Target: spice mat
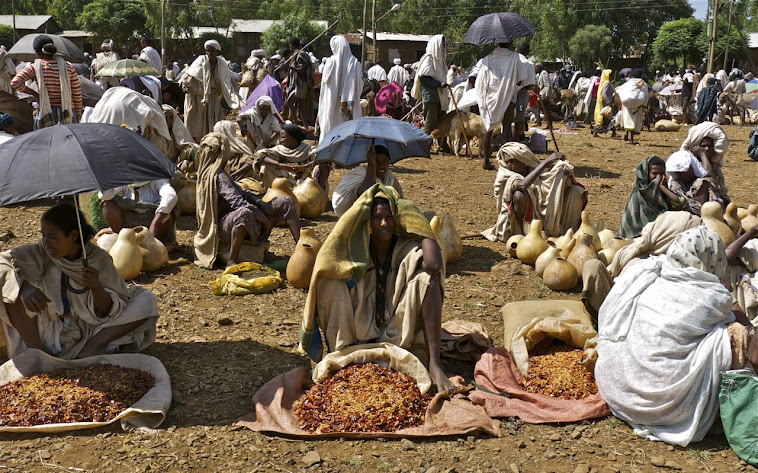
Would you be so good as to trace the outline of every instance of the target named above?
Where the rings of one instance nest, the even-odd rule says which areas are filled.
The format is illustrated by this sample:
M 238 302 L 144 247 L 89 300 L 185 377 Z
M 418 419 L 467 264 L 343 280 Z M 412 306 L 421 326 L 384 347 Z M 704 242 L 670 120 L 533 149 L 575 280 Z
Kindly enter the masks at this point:
M 39 350 L 29 349 L 0 366 L 0 386 L 40 373 L 69 368 L 80 368 L 100 364 L 109 364 L 142 370 L 152 375 L 156 383 L 140 400 L 111 419 L 104 422 L 83 422 L 48 424 L 25 427 L 0 427 L 0 432 L 19 433 L 31 432 L 36 433 L 52 433 L 79 430 L 100 427 L 119 421 L 124 430 L 142 427 L 156 428 L 164 421 L 171 402 L 171 388 L 169 376 L 165 368 L 157 358 L 142 354 L 122 354 L 104 355 L 78 360 L 60 360 Z

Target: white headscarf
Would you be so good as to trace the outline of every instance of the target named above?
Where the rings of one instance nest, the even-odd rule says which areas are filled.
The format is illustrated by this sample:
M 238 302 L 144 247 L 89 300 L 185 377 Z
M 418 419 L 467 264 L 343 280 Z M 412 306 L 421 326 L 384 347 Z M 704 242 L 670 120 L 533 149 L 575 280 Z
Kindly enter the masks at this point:
M 342 102 L 353 102 L 353 119 L 361 117 L 360 97 L 363 86 L 362 73 L 360 63 L 352 54 L 347 40 L 342 35 L 334 35 L 330 41 L 330 47 L 333 54 L 326 62 L 324 66 L 321 85 L 321 92 L 319 101 L 318 120 L 321 130 L 321 139 L 334 127 L 345 121 L 341 107 Z
M 221 46 L 219 42 L 215 40 L 211 39 L 204 43 L 204 48 L 211 47 L 215 49 L 220 52 L 221 50 Z
M 680 150 L 671 155 L 666 162 L 666 173 L 679 172 L 685 172 L 691 168 L 692 168 L 694 173 L 697 178 L 703 178 L 707 173 L 695 155 L 686 150 Z
M 237 154 L 242 154 L 253 155 L 254 153 L 249 146 L 237 137 L 235 124 L 227 120 L 223 120 L 218 122 L 214 125 L 213 132 L 220 134 L 227 138 L 229 144 L 230 154 L 227 158 Z
M 444 36 L 440 34 L 432 37 L 428 42 L 424 56 L 420 59 L 412 91 L 412 96 L 418 100 L 422 100 L 421 91 L 421 83 L 420 78 L 423 76 L 430 76 L 440 82 L 445 82 L 446 78 L 447 70 L 445 63 L 446 52 L 444 46 Z M 447 95 L 445 92 L 438 90 L 440 97 L 440 101 L 443 109 L 447 109 Z
M 242 115 L 250 116 L 251 123 L 256 126 L 262 126 L 263 118 L 261 115 L 259 107 L 263 105 L 268 105 L 270 109 L 270 113 L 276 117 L 280 123 L 285 123 L 271 97 L 267 96 L 261 96 L 256 101 L 254 106 Z
M 188 144 L 195 144 L 195 143 L 189 131 L 184 123 L 179 116 L 175 108 L 167 104 L 163 104 L 161 109 L 165 112 L 170 112 L 173 116 L 173 122 L 170 131 L 173 138 L 173 141 L 176 146 Z

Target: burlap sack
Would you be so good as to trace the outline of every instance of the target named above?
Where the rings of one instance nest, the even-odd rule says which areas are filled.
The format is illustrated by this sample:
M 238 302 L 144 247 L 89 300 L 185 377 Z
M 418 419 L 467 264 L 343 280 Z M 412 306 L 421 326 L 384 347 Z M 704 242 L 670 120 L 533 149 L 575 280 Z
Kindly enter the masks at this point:
M 441 340 L 440 345 L 442 357 L 466 361 L 477 361 L 483 353 L 493 346 L 493 341 L 487 330 L 479 323 L 463 320 L 456 319 L 442 323 L 441 328 Z
M 156 428 L 164 421 L 171 403 L 172 394 L 169 375 L 160 361 L 156 358 L 142 354 L 122 354 L 104 355 L 78 360 L 61 360 L 39 350 L 29 349 L 0 366 L 0 386 L 38 373 L 53 371 L 58 369 L 84 367 L 96 364 L 112 364 L 127 368 L 135 368 L 150 373 L 155 379 L 155 385 L 136 403 L 107 422 L 86 422 L 40 425 L 28 427 L 0 427 L 0 432 L 21 433 L 27 432 L 42 433 L 54 433 L 93 428 L 108 425 L 120 420 L 121 427 L 125 430 L 141 427 Z
M 593 372 L 597 354 L 595 349 L 597 333 L 593 327 L 591 318 L 581 302 L 568 300 L 546 300 L 542 301 L 523 301 L 506 304 L 502 310 L 504 321 L 504 346 L 511 354 L 516 365 L 523 376 L 528 372 L 529 351 L 541 341 L 547 338 L 559 339 L 571 347 L 580 348 L 585 351 L 584 365 Z
M 610 415 L 610 411 L 602 397 L 598 393 L 581 400 L 564 400 L 527 392 L 520 386 L 523 378 L 516 365 L 508 352 L 501 348 L 493 348 L 484 354 L 476 365 L 474 376 L 478 389 L 469 393 L 469 399 L 475 404 L 483 406 L 490 417 L 518 417 L 529 423 L 549 423 L 572 422 L 602 417 Z

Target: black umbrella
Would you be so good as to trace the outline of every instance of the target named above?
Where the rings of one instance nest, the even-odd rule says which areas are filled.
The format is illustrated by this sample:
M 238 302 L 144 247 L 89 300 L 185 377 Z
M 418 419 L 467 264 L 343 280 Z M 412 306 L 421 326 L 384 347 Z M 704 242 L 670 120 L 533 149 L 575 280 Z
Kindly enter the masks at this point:
M 0 206 L 49 197 L 101 191 L 135 183 L 172 177 L 176 167 L 157 148 L 141 135 L 123 127 L 107 124 L 89 124 L 85 123 L 48 127 L 13 138 L 0 145 Z M 86 251 L 83 255 L 86 261 Z
M 462 41 L 464 43 L 479 45 L 483 45 L 497 43 L 510 43 L 521 37 L 533 35 L 536 30 L 532 24 L 519 14 L 508 12 L 502 12 L 500 13 L 494 13 L 482 16 L 473 22 L 467 31 Z
M 105 91 L 97 84 L 83 76 L 79 75 L 79 80 L 81 89 L 83 106 L 94 107 L 101 98 Z
M 8 52 L 8 57 L 19 60 L 28 61 L 34 61 L 37 57 L 33 47 L 33 43 L 35 38 L 42 34 L 27 34 L 18 40 L 11 48 Z M 66 38 L 53 34 L 48 34 L 56 48 L 58 52 L 56 54 L 63 57 L 71 62 L 81 62 L 84 58 L 83 52 L 72 42 Z

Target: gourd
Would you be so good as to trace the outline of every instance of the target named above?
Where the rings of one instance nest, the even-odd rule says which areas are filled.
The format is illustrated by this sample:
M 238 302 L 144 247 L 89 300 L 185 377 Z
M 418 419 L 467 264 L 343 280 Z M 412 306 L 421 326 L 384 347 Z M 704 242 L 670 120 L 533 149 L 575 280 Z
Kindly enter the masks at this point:
M 327 198 L 325 193 L 319 184 L 317 180 L 311 177 L 307 177 L 292 190 L 300 206 L 300 215 L 305 218 L 314 218 L 318 217 L 326 210 Z
M 516 234 L 511 236 L 506 242 L 506 247 L 508 250 L 509 255 L 513 258 L 517 258 L 517 247 L 521 240 L 525 238 L 525 236 L 520 234 Z
M 736 237 L 740 236 L 741 230 L 741 224 L 737 214 L 737 207 L 735 203 L 732 202 L 727 205 L 726 211 L 724 215 L 724 220 Z
M 291 198 L 296 208 L 298 217 L 300 216 L 301 210 L 299 201 L 293 192 L 288 180 L 285 178 L 281 177 L 274 180 L 262 199 L 265 202 L 269 202 L 278 196 L 287 196 Z
M 758 205 L 753 204 L 748 207 L 748 212 L 746 216 L 742 219 L 741 224 L 743 230 L 746 231 L 750 230 L 754 226 L 758 225 Z
M 313 228 L 303 228 L 300 233 L 300 237 L 297 243 L 296 247 L 287 264 L 286 271 L 286 275 L 289 282 L 293 287 L 305 289 L 309 287 L 313 269 L 317 255 L 323 243 L 317 237 Z
M 462 239 L 454 226 L 452 218 L 449 214 L 434 215 L 429 223 L 436 236 L 439 244 L 442 250 L 447 264 L 453 263 L 459 260 L 462 256 L 463 248 Z
M 574 266 L 578 274 L 582 274 L 584 263 L 589 260 L 598 258 L 598 254 L 592 242 L 592 234 L 584 233 L 577 237 L 577 242 L 566 260 Z
M 561 251 L 553 242 L 547 241 L 548 249 L 543 252 L 537 259 L 535 262 L 535 271 L 541 278 L 543 275 L 545 270 L 550 262 L 551 262 L 556 258 L 560 256 Z
M 719 235 L 725 248 L 735 241 L 735 237 L 734 233 L 723 220 L 723 211 L 721 205 L 717 202 L 705 202 L 701 208 L 701 216 L 705 225 Z
M 196 212 L 196 189 L 192 186 L 186 186 L 178 191 L 177 194 L 178 204 L 182 214 L 185 215 L 194 215 Z
M 111 248 L 109 252 L 113 260 L 114 266 L 124 280 L 130 280 L 136 278 L 142 269 L 143 259 L 139 248 L 134 230 L 130 228 L 124 228 L 119 232 L 117 240 Z
M 168 252 L 164 244 L 153 236 L 145 226 L 139 226 L 134 228 L 136 239 L 142 258 L 142 271 L 151 272 L 157 270 L 169 260 Z
M 738 207 L 736 212 L 737 212 L 738 219 L 741 221 L 743 219 L 748 215 L 748 209 L 740 207 Z
M 564 258 L 560 257 L 556 257 L 553 261 L 548 264 L 543 274 L 543 281 L 546 286 L 552 290 L 557 291 L 564 291 L 572 289 L 578 282 L 579 276 L 575 267 Z
M 597 251 L 598 250 L 602 249 L 601 242 L 596 229 L 592 225 L 589 218 L 587 211 L 581 211 L 581 224 L 579 228 L 575 234 L 575 239 L 579 239 L 580 235 L 585 234 L 589 234 L 592 238 L 592 243 Z
M 548 246 L 545 240 L 542 236 L 542 221 L 535 219 L 530 224 L 529 232 L 518 244 L 516 250 L 516 255 L 519 260 L 526 264 L 534 265 L 540 254 L 547 250 Z
M 97 246 L 106 251 L 108 253 L 118 239 L 118 234 L 113 232 L 109 230 L 103 230 L 101 235 L 97 237 L 96 242 Z
M 598 237 L 600 238 L 601 246 L 604 250 L 606 247 L 607 243 L 615 238 L 616 238 L 616 233 L 609 229 L 604 229 L 598 233 Z

